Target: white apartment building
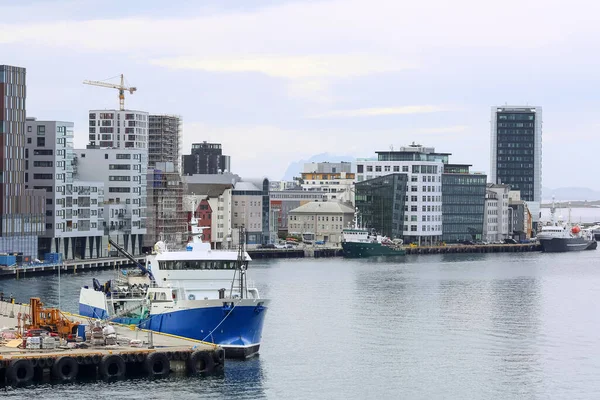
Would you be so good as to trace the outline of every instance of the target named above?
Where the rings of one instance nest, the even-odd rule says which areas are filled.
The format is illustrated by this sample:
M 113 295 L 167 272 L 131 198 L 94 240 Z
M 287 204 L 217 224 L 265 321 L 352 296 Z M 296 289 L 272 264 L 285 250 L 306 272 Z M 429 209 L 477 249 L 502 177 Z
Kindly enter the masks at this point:
M 149 135 L 148 137 L 149 115 L 147 112 L 131 110 L 89 110 L 89 147 L 132 149 L 148 149 Z
M 397 151 L 380 151 L 376 159 L 360 159 L 356 161 L 356 181 L 358 182 L 395 173 L 407 173 L 408 182 L 406 190 L 403 235 L 404 243 L 433 244 L 442 241 L 442 175 L 444 168 L 444 164 L 448 162 L 449 153 L 436 153 L 434 148 L 430 148 L 413 144 L 407 147 L 402 147 Z
M 87 181 L 79 179 L 73 148 L 73 123 L 58 121 L 38 121 L 34 118 L 28 118 L 26 124 L 26 169 L 25 180 L 26 188 L 37 188 L 46 190 L 46 230 L 38 239 L 38 247 L 40 255 L 50 252 L 61 252 L 64 259 L 102 257 L 104 183 L 96 179 Z
M 484 241 L 491 242 L 502 241 L 509 237 L 509 194 L 510 186 L 499 184 L 488 184 L 486 190 L 484 217 L 484 224 L 483 233 Z
M 105 219 L 104 224 L 105 233 L 127 250 L 135 254 L 142 254 L 143 237 L 146 233 L 147 187 L 147 174 L 148 156 L 147 149 L 115 148 L 89 148 L 84 150 L 75 150 L 77 168 L 79 178 L 87 180 L 102 179 L 104 186 Z
M 354 190 L 355 174 L 343 172 L 339 173 L 302 173 L 302 190 L 310 192 L 324 192 L 327 201 L 336 201 L 354 204 Z

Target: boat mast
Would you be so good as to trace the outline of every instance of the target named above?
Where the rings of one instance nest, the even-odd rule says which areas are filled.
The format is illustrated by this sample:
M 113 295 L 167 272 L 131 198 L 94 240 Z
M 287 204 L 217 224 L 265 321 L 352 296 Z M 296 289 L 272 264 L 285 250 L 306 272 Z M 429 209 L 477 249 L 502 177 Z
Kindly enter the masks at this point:
M 240 297 L 243 300 L 244 295 L 246 275 L 245 273 L 246 269 L 245 258 L 245 226 L 242 224 L 239 230 L 239 235 L 238 258 L 239 279 Z

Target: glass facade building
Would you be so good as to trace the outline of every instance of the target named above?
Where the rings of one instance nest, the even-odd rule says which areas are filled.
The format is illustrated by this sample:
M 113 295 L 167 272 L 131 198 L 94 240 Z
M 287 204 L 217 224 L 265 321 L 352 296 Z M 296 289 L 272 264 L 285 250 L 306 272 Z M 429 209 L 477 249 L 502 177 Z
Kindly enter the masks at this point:
M 519 190 L 521 199 L 527 202 L 532 214 L 534 223 L 539 220 L 542 187 L 541 174 L 542 146 L 541 142 L 542 128 L 542 108 L 527 106 L 522 107 L 512 106 L 492 107 L 491 158 L 490 179 L 492 183 L 510 185 L 512 190 Z
M 482 240 L 485 212 L 485 200 L 487 176 L 483 174 L 470 174 L 467 166 L 447 165 L 442 176 L 442 212 L 443 216 L 442 231 L 442 238 L 444 242 L 451 243 L 466 241 L 477 241 Z
M 363 227 L 370 229 L 374 229 L 381 234 L 393 238 L 402 238 L 403 234 L 404 215 L 405 201 L 407 193 L 408 174 L 395 173 L 359 182 L 355 184 L 355 201 Z

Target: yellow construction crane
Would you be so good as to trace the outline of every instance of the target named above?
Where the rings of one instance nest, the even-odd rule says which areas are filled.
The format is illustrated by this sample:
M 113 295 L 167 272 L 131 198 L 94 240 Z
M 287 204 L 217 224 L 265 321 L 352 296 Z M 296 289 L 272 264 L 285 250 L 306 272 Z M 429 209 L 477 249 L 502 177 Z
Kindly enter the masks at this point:
M 124 92 L 128 90 L 131 94 L 138 89 L 135 87 L 126 87 L 124 83 L 124 77 L 122 73 L 120 76 L 121 80 L 120 81 L 120 85 L 99 81 L 95 81 L 85 80 L 82 82 L 85 84 L 103 87 L 110 88 L 119 89 L 119 96 L 120 110 L 123 111 L 124 109 Z

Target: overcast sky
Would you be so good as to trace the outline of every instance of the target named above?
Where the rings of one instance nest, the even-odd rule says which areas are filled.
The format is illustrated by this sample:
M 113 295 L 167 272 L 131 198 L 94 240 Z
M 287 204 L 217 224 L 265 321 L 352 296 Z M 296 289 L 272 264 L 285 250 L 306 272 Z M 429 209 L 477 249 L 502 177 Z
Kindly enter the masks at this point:
M 184 122 L 183 152 L 188 153 L 191 143 L 205 140 L 223 143 L 224 152 L 232 156 L 232 170 L 243 176 L 262 176 L 280 180 L 288 163 L 323 152 L 361 157 L 374 156 L 374 152 L 415 142 L 453 153 L 452 162 L 474 164 L 473 170 L 489 172 L 490 106 L 503 104 L 543 106 L 543 186 L 585 186 L 600 190 L 598 181 L 599 75 L 600 6 L 591 1 L 509 0 L 494 3 L 480 0 L 368 0 L 248 0 L 158 1 L 86 0 L 60 1 L 0 0 L 0 64 L 24 66 L 28 73 L 28 117 L 75 122 L 77 148 L 87 144 L 87 110 L 118 107 L 117 91 L 81 84 L 84 79 L 101 80 L 124 73 L 128 82 L 139 89 L 134 95 L 126 95 L 126 107 L 156 113 L 180 114 Z

